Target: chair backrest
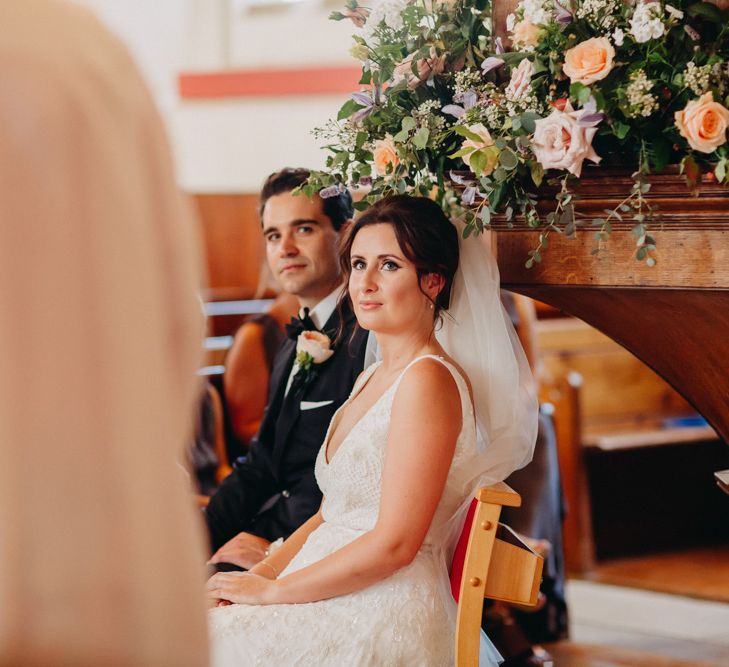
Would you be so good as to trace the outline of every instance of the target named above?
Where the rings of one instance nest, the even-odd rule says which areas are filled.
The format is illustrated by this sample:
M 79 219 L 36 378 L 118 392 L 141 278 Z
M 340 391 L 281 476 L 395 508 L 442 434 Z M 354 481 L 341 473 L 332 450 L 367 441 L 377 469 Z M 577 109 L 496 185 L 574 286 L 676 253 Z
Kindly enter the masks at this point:
M 456 547 L 451 569 L 451 588 L 458 605 L 456 632 L 455 663 L 457 667 L 473 667 L 478 665 L 482 610 L 485 597 L 522 605 L 532 606 L 537 603 L 543 565 L 543 559 L 535 553 L 510 529 L 498 522 L 502 506 L 518 507 L 522 503 L 519 494 L 503 483 L 479 489 L 469 509 L 462 533 Z

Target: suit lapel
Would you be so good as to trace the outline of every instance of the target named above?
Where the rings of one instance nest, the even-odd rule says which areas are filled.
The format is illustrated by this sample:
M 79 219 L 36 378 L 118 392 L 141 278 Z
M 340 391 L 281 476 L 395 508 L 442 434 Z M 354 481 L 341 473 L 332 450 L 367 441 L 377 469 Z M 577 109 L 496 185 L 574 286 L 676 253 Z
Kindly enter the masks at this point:
M 287 443 L 291 430 L 297 421 L 300 415 L 301 400 L 306 394 L 310 385 L 316 381 L 316 376 L 322 372 L 316 366 L 313 370 L 315 376 L 307 386 L 297 392 L 291 391 L 283 399 L 277 424 L 274 451 L 274 464 L 277 471 L 280 467 L 281 460 L 285 452 Z M 330 336 L 337 336 L 340 320 L 338 309 L 336 308 L 325 324 L 323 328 Z M 346 323 L 355 317 L 349 308 L 345 308 L 343 314 Z M 348 341 L 343 339 L 339 345 L 347 345 Z M 336 355 L 327 363 L 336 362 Z M 288 374 L 283 380 L 284 388 L 288 378 Z

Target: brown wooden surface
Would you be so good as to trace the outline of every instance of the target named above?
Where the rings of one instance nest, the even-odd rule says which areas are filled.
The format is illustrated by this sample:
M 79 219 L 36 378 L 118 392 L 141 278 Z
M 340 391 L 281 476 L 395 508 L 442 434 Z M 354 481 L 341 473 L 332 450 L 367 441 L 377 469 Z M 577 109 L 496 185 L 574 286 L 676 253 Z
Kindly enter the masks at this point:
M 629 350 L 665 379 L 703 415 L 724 440 L 729 442 L 729 374 L 726 369 L 729 351 L 729 290 L 658 289 L 520 285 L 508 284 L 507 288 L 552 304 L 576 316 L 602 331 Z
M 631 222 L 614 225 L 606 256 L 590 255 L 595 240 L 592 231 L 580 230 L 573 241 L 553 233 L 543 262 L 531 270 L 523 267 L 528 251 L 536 246 L 536 232 L 506 226 L 503 221 L 495 221 L 496 246 L 503 286 L 549 304 L 592 325 L 632 352 L 682 394 L 710 423 L 723 439 L 729 442 L 729 336 L 725 335 L 729 324 L 729 190 L 712 183 L 703 183 L 694 198 L 687 190 L 681 176 L 673 173 L 651 177 L 652 188 L 647 196 L 658 209 L 659 219 L 650 227 L 658 245 L 657 266 L 651 268 L 631 257 L 635 240 L 630 232 Z M 584 173 L 577 192 L 576 211 L 588 219 L 624 200 L 632 181 L 627 173 L 602 169 Z M 544 211 L 554 208 L 554 189 L 540 191 L 540 206 Z
M 258 194 L 193 194 L 192 199 L 197 209 L 200 221 L 201 235 L 207 267 L 208 281 L 207 300 L 244 299 L 253 298 L 257 289 L 265 260 L 260 224 L 257 212 Z
M 694 413 L 693 409 L 683 397 L 627 350 L 604 334 L 576 318 L 562 317 L 537 322 L 536 328 L 539 351 L 548 377 L 562 378 L 571 372 L 578 372 L 584 380 L 580 394 L 580 419 L 584 442 L 600 434 L 632 431 L 660 426 L 661 419 Z
M 689 660 L 668 657 L 630 649 L 565 641 L 549 644 L 545 646 L 554 659 L 554 667 L 717 667 L 725 663 L 715 661 L 710 659 L 704 660 L 700 658 Z
M 507 231 L 503 220 L 497 218 L 494 227 L 497 231 L 499 263 L 503 283 L 533 284 L 728 288 L 729 284 L 729 189 L 705 181 L 695 197 L 687 190 L 682 177 L 671 173 L 649 177 L 653 187 L 646 197 L 657 209 L 658 218 L 648 226 L 657 243 L 656 266 L 652 268 L 634 258 L 636 238 L 629 232 L 635 223 L 628 221 L 613 223 L 613 233 L 599 256 L 590 255 L 596 244 L 593 227 L 579 228 L 575 239 L 565 239 L 554 233 L 550 234 L 550 245 L 544 254 L 544 260 L 528 271 L 523 267 L 528 251 L 537 247 L 539 233 L 515 226 L 513 234 Z M 600 169 L 593 174 L 589 170 L 584 173 L 577 191 L 575 206 L 579 219 L 590 220 L 595 217 L 605 217 L 605 208 L 612 208 L 622 201 L 630 190 L 632 180 L 623 172 Z M 539 208 L 545 213 L 554 209 L 556 189 L 546 187 L 540 194 Z
M 729 544 L 674 552 L 636 556 L 600 562 L 587 577 L 590 581 L 633 588 L 640 588 L 661 592 L 729 603 Z

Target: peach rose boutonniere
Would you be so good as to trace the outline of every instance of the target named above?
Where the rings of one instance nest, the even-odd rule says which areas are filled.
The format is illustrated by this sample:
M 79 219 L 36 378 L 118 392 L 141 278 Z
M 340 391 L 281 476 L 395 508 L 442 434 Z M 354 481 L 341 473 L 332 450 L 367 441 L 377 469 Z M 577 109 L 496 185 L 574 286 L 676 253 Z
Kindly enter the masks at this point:
M 587 124 L 581 121 L 585 110 L 574 111 L 568 103 L 563 111 L 556 109 L 547 117 L 536 121 L 536 127 L 532 142 L 532 149 L 537 159 L 544 169 L 565 169 L 579 178 L 584 160 L 588 159 L 595 163 L 599 163 L 602 159 L 595 152 L 592 146 L 592 140 L 597 131 L 596 123 Z
M 384 139 L 381 139 L 374 142 L 373 153 L 373 160 L 376 173 L 379 176 L 384 176 L 391 172 L 400 162 L 392 135 L 386 135 Z M 388 173 L 388 167 L 390 170 Z
M 711 153 L 727 141 L 727 129 L 729 125 L 729 110 L 719 103 L 714 101 L 712 92 L 707 92 L 698 99 L 690 101 L 683 110 L 675 112 L 675 123 L 680 133 L 694 150 L 705 153 Z
M 292 383 L 292 390 L 305 386 L 314 378 L 314 366 L 326 362 L 334 353 L 330 337 L 320 331 L 308 330 L 303 332 L 297 337 L 295 364 L 296 368 Z
M 570 79 L 572 83 L 577 82 L 588 85 L 605 78 L 613 68 L 613 62 L 615 55 L 615 49 L 606 37 L 590 38 L 565 52 L 565 62 L 562 70 Z

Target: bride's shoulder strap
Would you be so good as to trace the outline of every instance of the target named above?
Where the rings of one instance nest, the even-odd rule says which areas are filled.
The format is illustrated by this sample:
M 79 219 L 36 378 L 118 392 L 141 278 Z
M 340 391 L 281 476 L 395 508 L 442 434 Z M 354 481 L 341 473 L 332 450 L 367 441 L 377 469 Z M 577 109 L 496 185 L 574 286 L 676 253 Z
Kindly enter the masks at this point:
M 400 382 L 408 370 L 414 365 L 424 359 L 434 359 L 446 367 L 454 378 L 460 394 L 462 402 L 466 405 L 471 403 L 469 387 L 466 379 L 458 368 L 452 363 L 441 356 L 433 354 L 426 354 L 415 358 L 404 368 L 396 384 Z M 464 401 L 464 397 L 469 400 Z
M 368 380 L 374 372 L 379 365 L 382 364 L 380 360 L 374 362 L 364 369 L 358 376 L 355 381 L 350 394 L 350 398 L 354 396 L 363 386 Z

